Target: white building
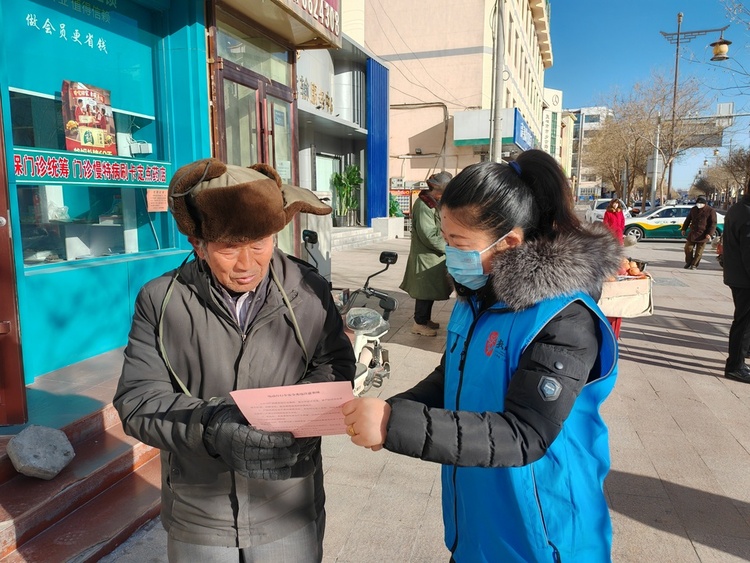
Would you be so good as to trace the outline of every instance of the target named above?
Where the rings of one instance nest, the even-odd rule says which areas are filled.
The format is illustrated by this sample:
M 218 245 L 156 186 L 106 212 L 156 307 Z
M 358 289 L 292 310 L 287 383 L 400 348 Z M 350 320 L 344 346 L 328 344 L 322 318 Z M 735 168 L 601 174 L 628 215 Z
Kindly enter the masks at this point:
M 607 117 L 612 112 L 605 106 L 594 106 L 565 110 L 576 118 L 573 128 L 572 162 L 571 173 L 573 184 L 578 199 L 589 199 L 602 197 L 602 193 L 606 191 L 606 187 L 602 185 L 602 178 L 596 175 L 593 169 L 587 165 L 586 156 L 586 146 L 596 135 Z
M 403 178 L 406 184 L 424 180 L 434 171 L 444 169 L 454 174 L 466 166 L 486 158 L 489 152 L 490 116 L 494 95 L 493 55 L 496 0 L 468 0 L 459 3 L 449 0 L 381 0 L 365 3 L 365 46 L 390 66 L 390 128 L 389 175 L 393 178 Z M 544 71 L 552 65 L 548 1 L 501 0 L 504 19 L 503 91 L 499 93 L 503 123 L 502 144 L 504 155 L 539 146 L 542 135 Z

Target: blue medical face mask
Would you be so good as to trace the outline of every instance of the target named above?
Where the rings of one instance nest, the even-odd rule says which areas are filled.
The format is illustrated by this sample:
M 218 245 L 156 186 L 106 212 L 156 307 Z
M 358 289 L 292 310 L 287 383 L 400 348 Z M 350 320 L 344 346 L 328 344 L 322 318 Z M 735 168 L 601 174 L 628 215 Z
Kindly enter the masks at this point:
M 456 282 L 472 290 L 476 290 L 484 286 L 488 279 L 489 275 L 484 273 L 481 261 L 481 255 L 489 250 L 496 245 L 510 234 L 510 232 L 504 235 L 482 251 L 472 250 L 462 250 L 450 246 L 446 246 L 446 265 L 449 273 Z

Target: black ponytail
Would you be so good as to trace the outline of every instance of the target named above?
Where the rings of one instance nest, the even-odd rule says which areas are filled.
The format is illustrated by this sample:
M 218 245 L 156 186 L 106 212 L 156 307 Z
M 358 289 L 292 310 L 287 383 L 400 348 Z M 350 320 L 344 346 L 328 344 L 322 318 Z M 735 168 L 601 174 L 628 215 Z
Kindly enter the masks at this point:
M 553 239 L 559 234 L 576 232 L 581 229 L 581 225 L 573 210 L 572 195 L 567 179 L 557 162 L 546 151 L 530 150 L 521 153 L 511 167 L 505 163 L 483 162 L 466 167 L 448 184 L 441 201 L 441 207 L 464 210 L 464 222 L 469 226 L 492 232 L 495 238 L 499 238 L 517 226 L 522 227 L 526 241 L 541 238 Z

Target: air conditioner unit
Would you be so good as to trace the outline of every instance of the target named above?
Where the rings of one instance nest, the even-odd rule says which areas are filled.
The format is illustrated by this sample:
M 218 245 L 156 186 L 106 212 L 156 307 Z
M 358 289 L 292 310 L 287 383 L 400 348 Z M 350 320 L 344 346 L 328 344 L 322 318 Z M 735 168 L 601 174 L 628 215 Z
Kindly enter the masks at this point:
M 130 133 L 123 133 L 117 132 L 117 147 L 118 155 L 122 157 L 132 157 L 136 155 L 144 155 L 151 154 L 153 150 L 152 144 L 144 141 L 135 140 Z

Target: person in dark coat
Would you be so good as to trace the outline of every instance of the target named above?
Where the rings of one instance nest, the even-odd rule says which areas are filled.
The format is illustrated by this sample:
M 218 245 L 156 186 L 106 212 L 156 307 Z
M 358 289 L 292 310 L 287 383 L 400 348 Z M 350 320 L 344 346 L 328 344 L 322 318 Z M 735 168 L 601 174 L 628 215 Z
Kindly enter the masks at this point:
M 687 235 L 687 241 L 684 248 L 685 254 L 685 264 L 684 268 L 693 270 L 697 268 L 701 260 L 706 243 L 710 241 L 716 230 L 717 219 L 715 210 L 708 204 L 705 196 L 697 196 L 695 205 L 690 211 L 681 228 L 681 233 L 683 237 Z
M 734 304 L 734 313 L 729 335 L 728 354 L 725 369 L 725 377 L 750 384 L 750 367 L 744 361 L 750 349 L 750 192 L 746 190 L 742 200 L 731 206 L 725 217 L 723 236 L 723 279 L 725 284 L 730 287 Z
M 351 442 L 375 450 L 382 449 L 442 464 L 444 539 L 455 563 L 554 561 L 611 561 L 611 523 L 602 484 L 610 466 L 607 429 L 598 408 L 614 387 L 617 370 L 617 345 L 609 324 L 597 304 L 604 280 L 618 271 L 623 249 L 603 224 L 582 225 L 574 213 L 566 175 L 549 153 L 529 149 L 511 163 L 484 162 L 467 167 L 450 182 L 441 201 L 442 230 L 446 240 L 447 268 L 456 283 L 458 298 L 450 319 L 445 350 L 439 366 L 416 386 L 385 401 L 372 397 L 355 399 L 342 406 Z
M 162 451 L 161 521 L 168 533 L 168 561 L 269 561 L 284 563 L 320 563 L 325 519 L 321 438 L 297 438 L 288 432 L 266 432 L 249 424 L 229 395 L 234 390 L 353 380 L 355 366 L 354 353 L 326 281 L 312 266 L 287 256 L 275 247 L 274 236 L 300 211 L 322 215 L 331 212 L 312 192 L 284 184 L 274 169 L 260 163 L 249 168 L 227 165 L 216 159 L 204 159 L 179 168 L 169 184 L 169 202 L 178 227 L 192 244 L 197 258 L 147 283 L 139 293 L 121 375 L 113 402 L 128 434 Z
M 414 323 L 411 332 L 423 336 L 436 336 L 439 324 L 431 319 L 434 300 L 448 300 L 453 289 L 445 265 L 445 242 L 442 237 L 438 205 L 445 187 L 453 176 L 449 173 L 444 171 L 432 175 L 427 181 L 428 189 L 421 192 L 413 206 L 411 216 L 412 220 L 410 250 L 405 272 L 400 288 L 407 292 L 415 301 Z

